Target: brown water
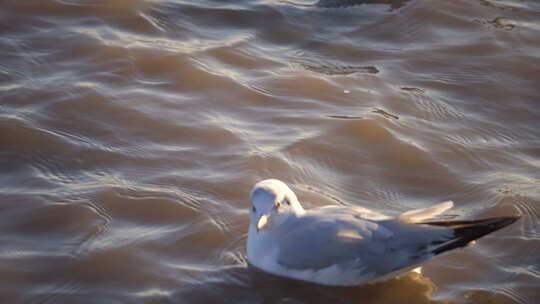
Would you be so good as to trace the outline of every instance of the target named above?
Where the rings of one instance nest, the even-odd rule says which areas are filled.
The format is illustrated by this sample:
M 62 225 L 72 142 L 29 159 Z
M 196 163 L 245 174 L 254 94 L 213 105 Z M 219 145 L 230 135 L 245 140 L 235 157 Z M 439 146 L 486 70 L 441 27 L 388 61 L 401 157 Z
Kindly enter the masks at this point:
M 506 303 L 540 303 L 540 2 L 480 0 L 293 1 L 39 0 L 3 0 L 0 15 L 0 303 Z M 277 177 L 290 184 L 306 207 L 346 203 L 392 214 L 450 199 L 457 203 L 450 216 L 465 218 L 523 214 L 521 221 L 479 241 L 477 245 L 433 260 L 425 265 L 422 275 L 413 273 L 381 284 L 351 288 L 327 288 L 270 277 L 247 268 L 245 255 L 248 191 L 258 179 Z

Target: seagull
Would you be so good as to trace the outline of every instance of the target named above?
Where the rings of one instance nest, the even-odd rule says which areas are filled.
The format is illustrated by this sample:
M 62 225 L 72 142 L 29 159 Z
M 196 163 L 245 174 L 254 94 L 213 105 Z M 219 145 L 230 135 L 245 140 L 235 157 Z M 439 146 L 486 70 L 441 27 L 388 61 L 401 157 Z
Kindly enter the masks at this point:
M 251 203 L 250 220 L 247 242 L 247 257 L 249 264 L 261 270 L 275 275 L 318 284 L 336 286 L 351 286 L 375 283 L 393 278 L 417 267 L 422 263 L 440 254 L 465 246 L 479 238 L 511 224 L 517 220 L 519 216 L 511 216 L 472 220 L 455 220 L 439 221 L 429 220 L 454 206 L 452 201 L 447 201 L 428 208 L 408 211 L 396 217 L 387 216 L 361 207 L 327 206 L 306 210 L 302 207 L 295 194 L 285 183 L 276 179 L 267 179 L 256 183 L 250 194 Z

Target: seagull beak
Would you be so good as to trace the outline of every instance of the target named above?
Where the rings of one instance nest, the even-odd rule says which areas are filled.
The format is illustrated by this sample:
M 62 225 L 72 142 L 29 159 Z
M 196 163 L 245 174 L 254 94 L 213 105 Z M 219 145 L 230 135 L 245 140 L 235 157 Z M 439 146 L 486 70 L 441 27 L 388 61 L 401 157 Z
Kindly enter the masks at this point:
M 259 219 L 257 223 L 257 232 L 261 231 L 267 224 L 268 222 L 268 217 L 266 215 L 262 215 Z

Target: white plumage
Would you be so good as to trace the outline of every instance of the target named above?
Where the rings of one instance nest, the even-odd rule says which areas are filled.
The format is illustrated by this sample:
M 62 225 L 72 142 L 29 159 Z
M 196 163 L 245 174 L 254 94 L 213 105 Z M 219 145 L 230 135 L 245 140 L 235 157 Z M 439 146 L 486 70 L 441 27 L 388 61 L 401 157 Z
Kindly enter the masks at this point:
M 330 206 L 304 210 L 295 195 L 285 183 L 275 179 L 269 179 L 257 183 L 251 192 L 251 206 L 247 248 L 248 261 L 254 266 L 264 271 L 280 276 L 327 285 L 338 285 L 345 286 L 369 283 L 391 278 L 407 271 L 438 254 L 467 244 L 471 241 L 511 223 L 518 218 L 512 217 L 471 221 L 455 221 L 423 222 L 444 212 L 454 206 L 450 200 L 428 208 L 408 211 L 395 218 L 387 216 L 359 207 Z

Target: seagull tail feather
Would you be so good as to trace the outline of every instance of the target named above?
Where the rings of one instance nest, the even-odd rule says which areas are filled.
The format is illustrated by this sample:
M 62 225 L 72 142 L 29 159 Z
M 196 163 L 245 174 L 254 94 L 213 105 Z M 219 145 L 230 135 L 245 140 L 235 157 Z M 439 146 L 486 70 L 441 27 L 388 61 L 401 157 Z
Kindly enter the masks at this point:
M 521 217 L 519 216 L 507 216 L 505 217 L 500 217 L 474 220 L 452 221 L 434 221 L 418 223 L 424 225 L 445 227 L 452 229 L 454 233 L 453 237 L 449 240 L 439 242 L 434 244 L 435 246 L 431 252 L 436 255 L 457 248 L 466 246 L 471 242 L 499 229 L 503 228 L 513 223 Z

